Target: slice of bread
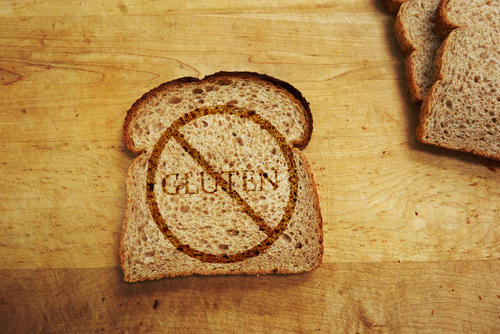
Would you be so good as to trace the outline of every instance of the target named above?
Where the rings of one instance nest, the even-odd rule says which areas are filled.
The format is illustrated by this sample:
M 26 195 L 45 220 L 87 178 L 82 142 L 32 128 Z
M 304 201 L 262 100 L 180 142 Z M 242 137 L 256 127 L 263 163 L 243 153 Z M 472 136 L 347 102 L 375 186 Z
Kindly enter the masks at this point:
M 299 91 L 287 83 L 268 76 L 245 72 L 220 72 L 202 79 L 184 78 L 165 83 L 144 95 L 128 111 L 124 126 L 124 138 L 129 149 L 139 155 L 134 161 L 127 175 L 127 206 L 122 229 L 120 253 L 124 279 L 130 282 L 188 275 L 294 273 L 309 271 L 321 265 L 323 250 L 322 220 L 317 192 L 308 164 L 299 149 L 307 147 L 312 131 L 312 117 L 308 104 Z
M 500 160 L 500 27 L 481 24 L 473 24 L 453 30 L 436 54 L 436 81 L 424 100 L 420 113 L 420 123 L 417 129 L 417 139 L 423 143 L 471 153 L 494 159 Z
M 401 6 L 406 0 L 383 0 L 383 2 L 385 6 L 388 11 L 394 14 L 397 14 Z
M 398 42 L 400 48 L 407 56 L 405 60 L 405 78 L 408 94 L 412 103 L 417 104 L 422 103 L 424 97 L 434 82 L 434 61 L 435 53 L 442 43 L 442 39 L 437 36 L 435 32 L 435 13 L 439 4 L 439 0 L 408 0 L 402 4 L 397 15 L 395 27 L 395 31 Z
M 482 25 L 495 26 L 499 24 L 498 19 L 500 16 L 500 0 L 442 0 L 436 15 L 436 31 L 439 36 L 444 39 L 448 36 L 450 32 L 457 28 L 470 25 Z

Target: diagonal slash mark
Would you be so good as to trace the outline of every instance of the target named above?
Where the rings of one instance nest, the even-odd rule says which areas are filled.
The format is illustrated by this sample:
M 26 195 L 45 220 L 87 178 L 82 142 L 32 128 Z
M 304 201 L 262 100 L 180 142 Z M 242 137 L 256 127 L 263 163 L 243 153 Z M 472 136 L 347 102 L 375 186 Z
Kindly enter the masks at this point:
M 190 156 L 211 176 L 212 176 L 221 187 L 237 204 L 243 208 L 244 212 L 248 214 L 250 217 L 268 237 L 272 237 L 274 231 L 270 228 L 259 214 L 253 210 L 253 209 L 228 183 L 222 176 L 222 175 L 214 170 L 210 164 L 186 139 L 183 134 L 176 130 L 172 130 L 171 135 Z
M 152 217 L 161 232 L 177 250 L 199 261 L 209 263 L 234 263 L 258 256 L 267 250 L 279 237 L 287 227 L 292 217 L 297 200 L 298 188 L 298 177 L 293 153 L 286 140 L 273 125 L 253 111 L 242 108 L 221 105 L 201 108 L 185 114 L 174 122 L 163 134 L 154 146 L 148 165 L 146 180 L 146 198 L 149 204 Z M 181 128 L 188 123 L 200 117 L 211 115 L 224 115 L 222 114 L 249 119 L 271 135 L 275 140 L 285 158 L 288 169 L 290 189 L 288 202 L 284 213 L 277 226 L 267 238 L 257 245 L 240 253 L 215 255 L 196 250 L 187 244 L 183 244 L 174 234 L 161 214 L 158 205 L 154 189 L 156 171 L 158 167 L 159 157 L 168 141 Z M 221 178 L 226 189 L 231 189 L 225 180 Z M 212 169 L 208 161 L 206 169 Z M 192 154 L 200 153 L 194 149 Z M 217 180 L 217 171 L 213 176 Z

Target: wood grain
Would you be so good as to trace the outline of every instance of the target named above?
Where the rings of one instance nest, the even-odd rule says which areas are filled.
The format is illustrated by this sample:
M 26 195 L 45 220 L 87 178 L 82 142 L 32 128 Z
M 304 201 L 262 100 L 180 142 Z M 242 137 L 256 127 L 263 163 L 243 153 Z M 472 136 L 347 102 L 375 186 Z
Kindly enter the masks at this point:
M 105 1 L 0 1 L 0 236 L 0 327 L 6 332 L 165 332 L 219 332 L 446 333 L 494 333 L 500 331 L 499 265 L 500 253 L 500 163 L 473 156 L 418 144 L 414 138 L 420 108 L 411 104 L 405 93 L 403 55 L 398 49 L 393 30 L 395 16 L 386 11 L 381 0 L 290 1 Z M 325 262 L 320 269 L 306 275 L 246 277 L 190 277 L 125 285 L 119 268 L 118 247 L 126 199 L 125 178 L 133 157 L 122 140 L 122 125 L 127 110 L 142 94 L 164 82 L 184 76 L 202 77 L 220 70 L 262 72 L 289 82 L 301 91 L 310 103 L 314 119 L 313 139 L 304 151 L 317 184 L 325 227 Z
M 500 286 L 497 278 L 500 273 L 500 264 L 496 261 L 454 261 L 449 262 L 377 263 L 348 263 L 326 264 L 314 272 L 300 275 L 290 275 L 186 277 L 139 283 L 124 283 L 120 269 L 89 269 L 1 270 L 0 305 L 1 315 L 0 326 L 8 332 L 38 332 L 49 333 L 66 332 L 70 327 L 73 332 L 129 332 L 222 333 L 472 333 L 497 333 L 499 326 Z

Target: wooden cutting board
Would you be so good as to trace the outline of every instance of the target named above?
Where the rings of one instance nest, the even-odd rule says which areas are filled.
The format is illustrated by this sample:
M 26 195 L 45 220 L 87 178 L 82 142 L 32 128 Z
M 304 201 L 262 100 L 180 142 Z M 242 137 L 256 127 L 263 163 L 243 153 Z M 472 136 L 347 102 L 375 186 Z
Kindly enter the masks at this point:
M 398 49 L 393 30 L 395 16 L 386 11 L 381 0 L 289 1 L 107 1 L 30 1 L 3 1 L 0 7 L 0 241 L 0 327 L 5 333 L 35 332 L 87 332 L 263 333 L 309 332 L 354 333 L 492 333 L 500 331 L 500 163 L 470 155 L 422 145 L 415 141 L 419 107 L 411 104 L 405 93 L 403 55 Z M 119 266 L 118 247 L 126 201 L 125 176 L 134 156 L 126 149 L 121 132 L 126 111 L 142 94 L 168 80 L 186 76 L 202 77 L 220 70 L 262 72 L 286 81 L 300 90 L 309 101 L 314 119 L 314 133 L 305 153 L 317 184 L 324 222 L 325 250 L 323 266 L 308 274 L 294 275 L 187 277 L 132 284 L 125 283 Z

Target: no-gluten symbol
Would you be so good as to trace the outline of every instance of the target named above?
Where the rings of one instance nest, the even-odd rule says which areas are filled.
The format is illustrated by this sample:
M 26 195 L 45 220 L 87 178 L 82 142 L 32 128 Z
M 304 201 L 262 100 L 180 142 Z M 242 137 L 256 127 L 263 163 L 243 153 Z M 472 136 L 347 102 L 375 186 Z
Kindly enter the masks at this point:
M 186 114 L 178 119 L 165 131 L 156 144 L 150 158 L 147 173 L 146 194 L 153 219 L 162 233 L 173 245 L 179 251 L 202 262 L 215 263 L 232 263 L 242 261 L 259 255 L 266 251 L 279 237 L 286 229 L 290 221 L 296 206 L 298 187 L 298 178 L 293 154 L 285 139 L 273 125 L 253 111 L 231 106 L 216 106 L 198 109 Z M 267 236 L 261 243 L 241 253 L 218 255 L 210 254 L 194 249 L 190 245 L 182 243 L 174 234 L 166 221 L 162 216 L 159 209 L 155 192 L 155 179 L 160 157 L 166 145 L 173 138 L 202 168 L 204 172 L 211 176 L 220 187 L 252 220 Z M 264 220 L 240 195 L 236 189 L 222 176 L 223 172 L 219 172 L 189 143 L 189 139 L 180 132 L 181 128 L 194 120 L 209 115 L 228 115 L 247 119 L 258 125 L 273 137 L 285 158 L 287 166 L 289 186 L 289 196 L 284 213 L 274 229 L 267 224 Z

